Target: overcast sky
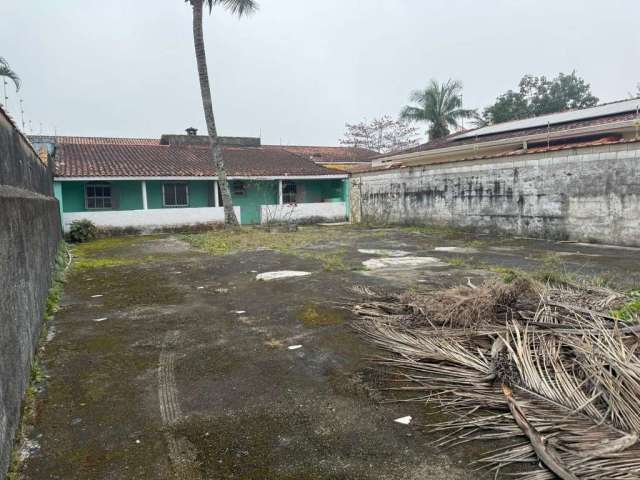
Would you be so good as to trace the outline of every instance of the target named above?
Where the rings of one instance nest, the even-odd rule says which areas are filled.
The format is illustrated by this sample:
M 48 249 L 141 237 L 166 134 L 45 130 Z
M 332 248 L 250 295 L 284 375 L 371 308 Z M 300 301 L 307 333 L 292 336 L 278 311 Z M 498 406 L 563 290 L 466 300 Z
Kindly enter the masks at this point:
M 592 92 L 604 102 L 626 97 L 640 81 L 640 1 L 636 0 L 274 0 L 260 0 L 260 10 L 254 17 L 237 20 L 220 8 L 205 18 L 205 34 L 210 72 L 214 79 L 215 112 L 222 135 L 262 136 L 265 143 L 313 144 L 336 144 L 346 123 L 384 114 L 398 115 L 411 90 L 424 86 L 431 77 L 442 81 L 450 77 L 463 81 L 465 107 L 476 108 L 490 104 L 498 94 L 515 87 L 524 73 L 551 76 L 574 69 L 592 85 Z M 0 53 L 22 77 L 25 118 L 32 121 L 33 133 L 53 133 L 54 125 L 59 135 L 148 136 L 181 132 L 190 125 L 204 129 L 192 40 L 190 8 L 182 0 L 2 0 L 0 15 Z M 20 120 L 17 98 L 11 86 L 9 109 Z

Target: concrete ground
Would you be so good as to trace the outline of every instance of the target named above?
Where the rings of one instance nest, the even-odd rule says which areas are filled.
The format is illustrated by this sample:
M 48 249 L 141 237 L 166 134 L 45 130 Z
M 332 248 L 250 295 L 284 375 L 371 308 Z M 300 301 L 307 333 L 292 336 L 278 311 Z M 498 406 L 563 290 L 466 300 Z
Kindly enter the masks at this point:
M 634 250 L 471 235 L 426 229 L 359 229 L 348 227 L 307 227 L 300 232 L 280 235 L 305 235 L 305 242 L 277 251 L 243 247 L 243 252 L 215 255 L 194 247 L 179 235 L 122 238 L 98 241 L 78 248 L 79 257 L 69 273 L 61 309 L 52 322 L 41 361 L 48 379 L 37 397 L 36 417 L 21 474 L 24 479 L 466 479 L 479 477 L 470 464 L 477 456 L 476 446 L 442 450 L 431 445 L 435 438 L 419 426 L 427 422 L 425 406 L 411 403 L 385 402 L 393 395 L 379 390 L 389 385 L 367 360 L 377 353 L 349 328 L 354 317 L 338 304 L 358 298 L 349 288 L 360 284 L 389 290 L 437 288 L 470 280 L 476 282 L 509 268 L 535 269 L 546 268 L 594 276 L 628 289 L 640 284 L 640 253 Z M 361 262 L 390 257 L 379 249 L 403 250 L 406 255 L 436 259 L 420 266 L 389 266 L 367 270 Z M 306 271 L 309 276 L 268 281 L 255 280 L 258 273 L 283 270 Z M 393 420 L 411 414 L 415 419 L 408 427 Z

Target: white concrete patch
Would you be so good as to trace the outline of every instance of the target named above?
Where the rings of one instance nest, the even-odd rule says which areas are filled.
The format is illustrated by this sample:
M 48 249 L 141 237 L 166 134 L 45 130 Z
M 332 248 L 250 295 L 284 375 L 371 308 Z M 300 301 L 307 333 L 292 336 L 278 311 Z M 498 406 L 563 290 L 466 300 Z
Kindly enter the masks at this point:
M 96 322 L 101 323 L 99 322 L 103 322 L 109 319 L 105 317 L 105 318 L 94 319 L 93 321 Z
M 297 350 L 302 348 L 304 346 L 300 345 L 292 345 L 294 346 L 289 346 L 288 349 L 291 350 Z
M 344 202 L 325 202 L 321 203 L 306 203 L 294 204 L 272 205 L 261 205 L 261 222 L 266 223 L 276 221 L 302 220 L 306 218 L 314 218 L 333 219 L 346 218 L 347 214 L 346 205 Z
M 370 259 L 362 263 L 368 270 L 389 269 L 409 269 L 419 267 L 443 267 L 448 265 L 434 257 L 385 257 L 387 258 Z
M 412 419 L 412 417 L 410 416 L 406 416 L 394 420 L 394 422 L 405 425 L 409 425 L 411 423 Z
M 267 272 L 256 275 L 256 280 L 268 281 L 272 280 L 276 280 L 289 278 L 300 277 L 311 275 L 311 272 L 299 271 L 276 271 L 272 272 Z
M 478 250 L 474 248 L 468 247 L 457 247 L 453 246 L 455 247 L 436 247 L 434 250 L 438 252 L 456 253 L 465 254 L 474 254 L 478 253 Z
M 242 315 L 246 313 L 246 311 L 242 310 L 239 310 L 231 312 L 238 315 Z
M 358 252 L 363 254 L 370 255 L 377 255 L 387 257 L 401 257 L 410 255 L 410 252 L 405 251 L 401 250 L 374 249 L 359 249 Z
M 85 219 L 92 221 L 99 228 L 123 228 L 127 227 L 142 228 L 159 228 L 169 226 L 191 225 L 211 223 L 224 223 L 224 209 L 220 207 L 205 207 L 203 208 L 171 208 L 139 210 L 105 211 L 96 211 L 63 213 L 63 220 L 64 228 L 67 232 L 72 222 Z M 237 217 L 240 218 L 240 207 L 234 207 Z
M 102 294 L 98 294 L 96 295 L 92 295 L 91 298 L 100 298 L 104 296 Z

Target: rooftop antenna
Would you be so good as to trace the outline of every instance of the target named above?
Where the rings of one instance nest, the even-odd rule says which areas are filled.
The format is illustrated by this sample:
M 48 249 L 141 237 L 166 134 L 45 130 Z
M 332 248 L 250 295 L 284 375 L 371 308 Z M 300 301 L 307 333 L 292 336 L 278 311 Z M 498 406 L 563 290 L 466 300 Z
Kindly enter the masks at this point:
M 3 80 L 4 98 L 4 105 L 7 110 L 8 110 L 9 106 L 8 105 L 8 100 L 7 87 L 8 83 L 5 76 L 4 78 L 3 76 Z
M 32 120 L 29 120 L 29 134 L 32 134 L 33 133 Z
M 43 133 L 43 123 L 41 122 L 39 123 L 40 127 L 39 130 L 39 134 L 42 135 Z

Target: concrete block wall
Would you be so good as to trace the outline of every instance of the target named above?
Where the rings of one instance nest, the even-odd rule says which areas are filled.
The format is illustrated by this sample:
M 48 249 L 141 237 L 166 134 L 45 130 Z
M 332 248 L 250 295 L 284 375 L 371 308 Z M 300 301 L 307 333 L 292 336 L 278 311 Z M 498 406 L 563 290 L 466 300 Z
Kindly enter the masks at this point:
M 535 154 L 398 169 L 354 175 L 351 179 L 351 213 L 354 222 L 435 224 L 498 230 L 515 234 L 549 238 L 599 242 L 640 247 L 640 143 L 619 144 Z
M 19 419 L 22 398 L 29 381 L 31 361 L 41 331 L 46 299 L 51 284 L 53 265 L 61 235 L 60 219 L 57 201 L 53 198 L 51 173 L 24 137 L 0 107 L 0 356 L 0 478 L 4 478 L 9 465 L 10 456 Z

